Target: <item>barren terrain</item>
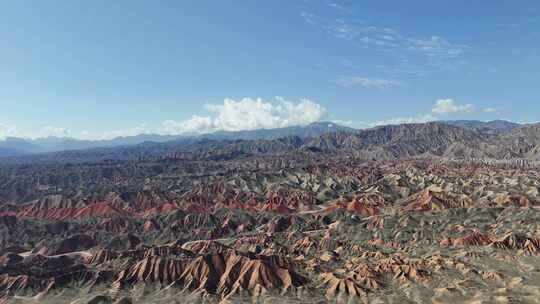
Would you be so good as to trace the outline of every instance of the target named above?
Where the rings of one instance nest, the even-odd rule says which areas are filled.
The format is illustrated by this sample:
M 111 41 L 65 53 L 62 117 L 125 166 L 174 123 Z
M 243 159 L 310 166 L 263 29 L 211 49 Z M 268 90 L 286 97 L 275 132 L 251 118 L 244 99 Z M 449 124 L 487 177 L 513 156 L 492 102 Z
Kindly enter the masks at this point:
M 196 149 L 128 160 L 98 160 L 74 164 L 70 162 L 4 166 L 0 171 L 0 292 L 5 303 L 360 303 L 540 303 L 540 174 L 535 164 L 535 140 L 517 142 L 516 156 L 532 156 L 526 159 L 509 157 L 493 144 L 494 138 L 478 136 L 479 132 L 452 127 L 435 138 L 429 125 L 428 142 L 418 132 L 413 136 L 406 129 L 375 131 L 377 135 L 326 135 L 310 140 L 311 145 L 287 152 L 288 145 L 303 145 L 287 139 L 242 142 L 242 152 L 228 144 L 202 144 Z M 482 157 L 457 157 L 473 147 Z M 501 141 L 517 136 L 507 133 L 494 135 Z

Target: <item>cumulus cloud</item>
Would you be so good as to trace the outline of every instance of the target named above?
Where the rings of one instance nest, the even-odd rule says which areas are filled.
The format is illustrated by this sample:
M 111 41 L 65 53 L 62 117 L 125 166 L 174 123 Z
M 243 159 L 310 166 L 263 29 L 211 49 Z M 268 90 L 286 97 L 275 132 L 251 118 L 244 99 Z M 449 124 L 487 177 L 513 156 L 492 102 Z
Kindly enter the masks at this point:
M 455 103 L 453 99 L 441 99 L 436 101 L 436 102 L 432 109 L 432 112 L 439 115 L 451 114 L 472 113 L 474 110 L 474 106 L 471 104 L 464 104 L 460 105 Z
M 399 86 L 403 86 L 403 83 L 399 81 L 390 79 L 373 78 L 363 77 L 341 77 L 335 82 L 339 85 L 343 87 L 356 87 L 375 88 L 382 89 Z
M 298 125 L 306 125 L 321 120 L 326 114 L 326 109 L 320 105 L 308 99 L 302 99 L 297 102 L 291 102 L 281 97 L 277 97 L 272 101 L 267 101 L 260 99 L 245 98 L 238 101 L 231 99 L 225 99 L 222 104 L 210 104 L 205 106 L 206 110 L 213 114 L 209 116 L 199 116 L 195 115 L 184 121 L 167 120 L 162 123 L 162 133 L 171 134 L 194 133 L 198 134 L 219 131 L 240 131 L 247 130 L 281 128 Z
M 483 112 L 489 113 L 493 113 L 497 111 L 495 108 L 489 107 L 487 108 L 482 109 Z

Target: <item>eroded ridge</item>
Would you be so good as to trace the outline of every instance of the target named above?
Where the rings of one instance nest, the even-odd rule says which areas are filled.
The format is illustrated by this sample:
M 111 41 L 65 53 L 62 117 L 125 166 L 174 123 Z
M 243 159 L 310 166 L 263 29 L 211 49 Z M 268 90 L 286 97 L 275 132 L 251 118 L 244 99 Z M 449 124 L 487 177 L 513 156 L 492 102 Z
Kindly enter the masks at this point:
M 0 303 L 199 303 L 239 303 L 247 301 L 266 303 L 332 302 L 345 303 L 538 303 L 540 298 L 540 177 L 537 171 L 525 168 L 463 162 L 445 162 L 430 160 L 368 161 L 348 156 L 325 159 L 301 159 L 284 155 L 278 160 L 274 157 L 251 157 L 221 161 L 180 160 L 107 163 L 78 166 L 85 172 L 84 183 L 75 184 L 66 179 L 63 191 L 44 187 L 44 177 L 37 191 L 26 168 L 8 172 L 20 176 L 17 196 L 7 195 L 0 206 Z M 46 166 L 39 171 L 56 181 L 65 172 Z M 130 174 L 136 165 L 141 174 Z

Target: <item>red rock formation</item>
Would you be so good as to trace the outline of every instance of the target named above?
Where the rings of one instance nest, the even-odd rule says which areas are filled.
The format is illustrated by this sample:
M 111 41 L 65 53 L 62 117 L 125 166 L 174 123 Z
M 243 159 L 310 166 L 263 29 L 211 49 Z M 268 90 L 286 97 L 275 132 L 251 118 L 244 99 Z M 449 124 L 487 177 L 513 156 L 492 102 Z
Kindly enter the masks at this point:
M 19 291 L 27 289 L 34 289 L 38 290 L 42 289 L 49 284 L 49 281 L 44 280 L 36 278 L 36 279 L 30 277 L 26 275 L 21 275 L 13 276 L 6 274 L 2 274 L 0 277 L 0 291 L 5 292 L 13 293 Z
M 306 284 L 307 280 L 290 269 L 283 268 L 274 263 L 267 260 L 255 259 L 251 259 L 235 254 L 230 254 L 226 261 L 226 267 L 219 283 L 218 291 L 226 297 L 244 290 L 253 291 L 257 294 L 263 291 L 277 289 L 282 291 L 301 286 Z
M 153 282 L 170 283 L 179 280 L 184 270 L 184 265 L 183 261 L 175 259 L 169 259 L 157 256 L 149 256 L 120 272 L 116 278 L 116 282 L 131 284 L 138 282 Z
M 45 209 L 34 206 L 28 209 L 22 211 L 17 215 L 20 217 L 37 218 L 53 220 L 75 219 L 89 217 L 129 217 L 134 215 L 126 211 L 118 209 L 106 203 L 98 203 L 93 203 L 83 207 L 75 208 L 57 208 Z
M 464 208 L 469 207 L 473 204 L 468 197 L 457 197 L 455 198 L 450 196 L 439 188 L 435 187 L 430 187 L 422 191 L 407 198 L 402 204 L 403 211 L 414 211 L 418 212 L 433 211 L 437 211 L 454 208 Z
M 505 249 L 515 249 L 522 250 L 528 254 L 540 254 L 540 238 L 533 238 L 521 235 L 509 233 L 502 237 L 494 240 L 490 245 L 496 248 Z
M 440 244 L 443 246 L 454 246 L 458 247 L 471 246 L 482 246 L 490 244 L 494 240 L 490 236 L 483 234 L 479 232 L 474 232 L 466 236 L 459 238 L 453 238 L 455 239 L 449 238 L 443 239 Z
M 119 273 L 114 282 L 124 284 L 130 284 L 146 282 L 157 282 L 167 284 L 176 283 L 194 290 L 204 290 L 210 292 L 217 292 L 224 298 L 242 291 L 248 291 L 256 294 L 264 290 L 271 290 L 275 289 L 286 290 L 306 284 L 307 280 L 290 269 L 283 267 L 288 265 L 273 258 L 261 256 L 252 258 L 238 254 L 231 250 L 216 254 L 205 255 L 192 259 L 169 259 L 157 256 L 149 256 L 141 260 Z
M 85 261 L 85 263 L 90 264 L 101 264 L 115 259 L 119 256 L 116 252 L 108 250 L 102 249 L 101 249 L 92 253 L 91 257 Z
M 365 296 L 367 292 L 359 283 L 354 280 L 354 278 L 340 276 L 333 273 L 324 273 L 320 275 L 321 283 L 319 288 L 323 287 L 326 288 L 326 297 L 330 300 L 344 296 L 354 298 L 358 297 Z
M 284 214 L 288 214 L 301 211 L 306 211 L 310 210 L 316 201 L 314 197 L 305 193 L 284 191 L 271 192 L 267 193 L 265 201 L 262 204 L 262 210 L 267 211 L 272 211 L 278 213 Z
M 188 242 L 182 245 L 182 249 L 188 250 L 194 253 L 198 254 L 219 253 L 228 249 L 230 248 L 216 241 L 208 240 L 202 240 L 200 241 L 194 241 Z
M 97 229 L 105 230 L 111 232 L 122 232 L 131 231 L 135 230 L 135 225 L 128 219 L 130 218 L 118 217 L 113 217 L 115 218 L 110 218 L 101 220 L 97 225 Z
M 142 217 L 148 217 L 153 215 L 170 213 L 174 211 L 179 209 L 179 208 L 176 204 L 170 203 L 165 203 L 165 204 L 147 209 L 146 209 L 139 215 Z
M 192 251 L 186 250 L 179 246 L 175 245 L 168 245 L 164 246 L 158 246 L 152 247 L 148 249 L 144 252 L 144 257 L 160 256 L 164 257 L 179 256 L 183 255 L 184 256 L 190 256 L 190 257 L 194 255 Z
M 461 238 L 452 239 L 448 238 L 441 241 L 441 246 L 490 246 L 495 248 L 504 249 L 522 250 L 524 252 L 528 254 L 536 254 L 540 253 L 540 238 L 535 238 L 509 233 L 499 238 L 497 238 L 482 234 L 478 232 L 475 232 L 471 234 Z
M 385 201 L 381 194 L 377 192 L 368 192 L 355 195 L 351 202 L 343 199 L 337 201 L 328 206 L 325 210 L 325 212 L 332 212 L 339 209 L 358 214 L 365 216 L 371 216 L 379 214 L 381 209 L 385 207 Z
M 384 240 L 380 239 L 372 239 L 374 240 L 369 240 L 368 243 L 369 244 L 373 246 L 385 247 L 390 248 L 398 249 L 401 248 L 401 244 L 398 242 L 385 242 Z
M 427 276 L 427 272 L 422 268 L 421 261 L 411 261 L 407 259 L 402 259 L 396 256 L 394 256 L 387 258 L 378 260 L 375 264 L 374 271 L 378 273 L 386 273 L 393 274 L 394 279 L 398 279 L 403 281 L 408 280 L 423 280 Z
M 515 194 L 503 194 L 505 195 L 500 195 L 495 198 L 494 201 L 498 206 L 505 206 L 528 207 L 534 205 L 538 205 L 538 203 L 536 202 L 531 202 L 529 198 L 523 195 Z
M 143 227 L 143 231 L 145 232 L 149 232 L 157 230 L 161 229 L 160 228 L 159 224 L 154 220 L 148 220 L 144 223 Z

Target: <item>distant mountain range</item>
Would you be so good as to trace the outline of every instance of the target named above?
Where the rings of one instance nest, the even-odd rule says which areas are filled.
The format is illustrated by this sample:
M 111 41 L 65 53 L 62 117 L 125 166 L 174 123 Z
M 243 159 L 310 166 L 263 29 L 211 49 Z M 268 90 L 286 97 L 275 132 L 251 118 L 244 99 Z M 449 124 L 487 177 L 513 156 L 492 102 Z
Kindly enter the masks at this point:
M 144 143 L 161 143 L 178 140 L 202 139 L 217 140 L 269 140 L 291 136 L 297 136 L 302 138 L 315 137 L 329 132 L 346 131 L 353 131 L 354 129 L 346 127 L 330 122 L 318 122 L 303 126 L 297 126 L 275 129 L 263 129 L 247 131 L 228 132 L 224 131 L 196 136 L 168 135 L 150 134 L 142 134 L 134 136 L 120 137 L 108 140 L 82 140 L 66 137 L 51 137 L 35 139 L 26 139 L 14 137 L 9 137 L 0 142 L 0 157 L 15 156 L 43 153 L 76 150 L 82 150 L 98 148 L 107 148 L 136 145 Z
M 238 132 L 221 132 L 195 137 L 164 137 L 157 135 L 156 140 L 148 140 L 153 135 L 135 137 L 121 138 L 111 141 L 93 143 L 111 145 L 91 148 L 19 155 L 13 155 L 14 145 L 0 148 L 0 164 L 59 163 L 74 163 L 113 160 L 117 161 L 142 159 L 213 160 L 235 159 L 243 157 L 288 154 L 297 154 L 301 157 L 308 157 L 319 154 L 336 155 L 343 154 L 368 159 L 442 158 L 461 159 L 525 159 L 540 161 L 540 124 L 521 125 L 502 121 L 483 122 L 469 121 L 447 121 L 416 124 L 390 125 L 361 130 L 353 129 L 326 122 L 313 124 L 308 126 L 279 129 Z M 20 147 L 28 147 L 28 142 L 13 139 L 6 142 L 18 143 Z M 116 147 L 112 143 L 122 143 Z
M 7 137 L 4 141 L 0 141 L 0 149 L 4 149 L 6 154 L 17 155 L 22 155 L 73 150 L 79 150 L 103 147 L 112 147 L 132 145 L 136 145 L 145 142 L 164 142 L 177 139 L 180 136 L 173 136 L 149 134 L 140 134 L 140 135 L 125 137 L 120 137 L 109 140 L 82 140 L 66 137 L 51 137 L 35 139 L 26 139 L 14 137 Z

